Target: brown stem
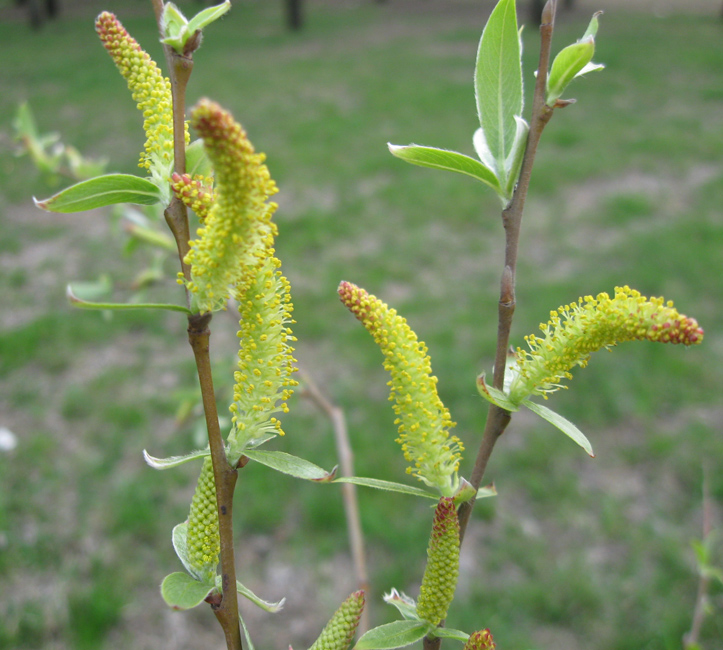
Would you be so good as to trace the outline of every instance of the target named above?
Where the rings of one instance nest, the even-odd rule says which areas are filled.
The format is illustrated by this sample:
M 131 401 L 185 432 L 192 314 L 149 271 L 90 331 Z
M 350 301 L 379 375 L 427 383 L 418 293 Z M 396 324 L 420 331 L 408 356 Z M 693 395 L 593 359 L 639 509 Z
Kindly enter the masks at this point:
M 308 397 L 330 418 L 334 431 L 336 444 L 342 475 L 349 477 L 354 476 L 353 461 L 353 452 L 350 443 L 343 409 L 328 400 L 308 374 L 301 371 L 304 387 L 303 395 Z M 350 546 L 357 579 L 358 588 L 366 593 L 370 593 L 370 586 L 366 563 L 363 535 L 356 491 L 356 486 L 350 483 L 342 483 L 341 487 L 347 523 Z M 363 609 L 357 629 L 360 636 L 370 628 L 368 608 Z
M 543 129 L 552 117 L 553 109 L 545 104 L 545 93 L 556 4 L 556 0 L 548 0 L 542 14 L 540 54 L 528 140 L 516 189 L 511 201 L 501 214 L 506 237 L 504 267 L 502 275 L 498 313 L 498 333 L 493 384 L 498 390 L 503 387 L 512 320 L 516 304 L 515 291 L 515 280 L 520 230 L 525 201 L 529 187 L 535 155 Z M 479 489 L 490 457 L 496 443 L 510 422 L 510 413 L 494 405 L 490 405 L 482 439 L 470 481 L 475 490 Z M 459 511 L 460 527 L 460 538 L 463 540 L 475 498 L 461 505 Z
M 193 351 L 197 367 L 208 434 L 216 488 L 220 543 L 220 552 L 223 598 L 219 606 L 213 605 L 214 612 L 223 629 L 228 650 L 242 650 L 242 644 L 239 624 L 232 522 L 234 490 L 237 478 L 237 470 L 229 465 L 226 455 L 219 424 L 212 377 L 209 350 L 210 332 L 208 325 L 211 319 L 211 314 L 194 314 L 189 317 L 188 337 Z

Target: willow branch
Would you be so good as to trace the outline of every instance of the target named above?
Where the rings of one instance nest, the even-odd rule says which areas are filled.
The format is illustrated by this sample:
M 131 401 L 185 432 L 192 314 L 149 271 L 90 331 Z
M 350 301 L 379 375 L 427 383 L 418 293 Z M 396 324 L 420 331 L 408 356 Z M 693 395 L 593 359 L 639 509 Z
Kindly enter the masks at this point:
M 493 384 L 495 388 L 502 389 L 512 321 L 516 304 L 515 289 L 516 268 L 523 211 L 529 187 L 534 160 L 543 129 L 552 117 L 553 109 L 544 102 L 556 5 L 556 0 L 548 0 L 542 15 L 540 53 L 528 139 L 517 186 L 510 204 L 502 211 L 502 220 L 505 232 L 505 259 L 501 282 L 498 310 L 498 331 Z M 491 403 L 489 409 L 482 439 L 470 481 L 476 492 L 481 485 L 489 459 L 497 441 L 509 424 L 511 416 L 509 412 Z M 461 505 L 459 512 L 460 525 L 460 539 L 463 540 L 475 498 Z
M 329 417 L 333 427 L 339 461 L 343 476 L 354 476 L 353 459 L 353 452 L 350 443 L 343 409 L 328 400 L 308 374 L 302 371 L 304 390 L 302 394 L 312 400 L 317 407 Z M 366 594 L 370 591 L 363 536 L 357 496 L 356 486 L 350 483 L 342 483 L 341 487 L 344 504 L 350 546 L 357 579 L 358 588 L 364 590 Z M 360 636 L 370 628 L 368 608 L 364 608 L 362 612 L 357 630 Z
M 194 353 L 201 390 L 216 488 L 217 504 L 219 523 L 221 572 L 223 596 L 220 603 L 212 605 L 215 614 L 223 629 L 228 650 L 242 650 L 242 644 L 239 624 L 232 522 L 234 490 L 237 478 L 237 470 L 229 465 L 226 455 L 219 424 L 212 377 L 209 353 L 210 332 L 208 325 L 211 319 L 211 314 L 195 315 L 189 316 L 188 338 Z

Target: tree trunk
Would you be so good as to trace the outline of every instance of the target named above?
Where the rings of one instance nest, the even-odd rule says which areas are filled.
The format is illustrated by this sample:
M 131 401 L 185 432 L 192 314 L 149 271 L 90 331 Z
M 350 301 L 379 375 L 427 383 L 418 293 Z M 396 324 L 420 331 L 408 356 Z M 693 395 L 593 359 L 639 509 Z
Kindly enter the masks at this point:
M 287 14 L 287 24 L 290 29 L 296 31 L 301 29 L 303 21 L 303 0 L 286 0 Z

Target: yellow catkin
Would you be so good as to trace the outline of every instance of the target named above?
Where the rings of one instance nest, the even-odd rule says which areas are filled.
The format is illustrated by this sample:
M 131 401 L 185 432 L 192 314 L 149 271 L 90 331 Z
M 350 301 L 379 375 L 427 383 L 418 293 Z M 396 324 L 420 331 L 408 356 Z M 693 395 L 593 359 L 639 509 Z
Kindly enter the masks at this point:
M 449 430 L 455 425 L 437 393 L 437 378 L 431 373 L 431 363 L 425 344 L 418 340 L 404 318 L 380 300 L 352 283 L 342 282 L 337 290 L 341 300 L 372 335 L 385 356 L 384 367 L 392 375 L 389 383 L 399 435 L 397 440 L 401 445 L 406 460 L 412 464 L 407 471 L 429 485 L 436 487 L 445 495 L 452 495 L 458 486 L 457 472 L 463 448 L 458 438 L 449 434 Z
M 173 167 L 174 152 L 173 139 L 173 107 L 170 81 L 163 76 L 158 66 L 129 34 L 113 13 L 103 12 L 96 19 L 96 30 L 103 44 L 126 81 L 139 110 L 143 113 L 146 142 L 139 164 L 161 180 L 167 181 Z M 190 141 L 186 125 L 185 135 L 186 145 Z
M 270 220 L 276 206 L 267 199 L 278 191 L 264 162 L 264 155 L 256 153 L 245 132 L 229 113 L 210 100 L 201 100 L 192 112 L 192 124 L 202 137 L 206 152 L 214 168 L 215 185 L 215 200 L 198 232 L 198 238 L 190 243 L 191 248 L 184 261 L 191 266 L 191 279 L 187 286 L 191 294 L 193 308 L 200 312 L 216 311 L 224 308 L 233 287 L 243 282 L 250 268 L 254 268 L 273 246 L 276 227 Z
M 704 333 L 696 320 L 681 314 L 674 308 L 673 303 L 662 298 L 647 298 L 629 287 L 616 287 L 613 298 L 606 293 L 581 298 L 575 303 L 563 306 L 551 312 L 549 322 L 539 325 L 543 336 L 530 335 L 525 338 L 530 350 L 518 348 L 509 391 L 509 399 L 517 404 L 531 394 L 544 395 L 563 387 L 560 381 L 573 378 L 570 371 L 576 366 L 585 367 L 592 353 L 602 348 L 609 348 L 620 342 L 638 340 L 689 345 L 702 343 Z

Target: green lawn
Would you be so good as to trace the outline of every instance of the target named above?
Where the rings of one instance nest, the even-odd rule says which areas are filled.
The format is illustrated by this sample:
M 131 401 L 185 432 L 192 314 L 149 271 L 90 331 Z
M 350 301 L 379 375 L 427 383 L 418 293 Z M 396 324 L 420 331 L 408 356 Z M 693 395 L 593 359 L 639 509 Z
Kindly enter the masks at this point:
M 488 468 L 500 496 L 479 504 L 465 546 L 459 596 L 447 623 L 467 631 L 490 626 L 500 649 L 625 650 L 676 649 L 692 618 L 697 582 L 690 541 L 702 530 L 702 475 L 706 466 L 719 523 L 723 506 L 723 360 L 720 264 L 723 241 L 723 28 L 712 15 L 655 17 L 611 11 L 602 17 L 595 59 L 608 67 L 570 87 L 577 104 L 557 113 L 543 136 L 526 210 L 513 333 L 516 345 L 559 305 L 627 283 L 648 295 L 665 295 L 707 330 L 704 344 L 691 350 L 641 343 L 598 354 L 549 404 L 585 430 L 598 455 L 594 461 L 547 424 L 515 415 Z M 21 23 L 0 22 L 3 57 L 0 82 L 0 301 L 0 423 L 18 435 L 18 447 L 0 457 L 0 648 L 190 648 L 219 646 L 221 634 L 208 611 L 172 615 L 156 589 L 165 574 L 181 569 L 170 544 L 171 527 L 185 518 L 198 467 L 155 473 L 142 463 L 142 448 L 158 456 L 182 453 L 201 445 L 193 417 L 177 423 L 177 413 L 195 380 L 182 317 L 176 314 L 103 314 L 72 311 L 64 300 L 65 283 L 111 274 L 121 297 L 148 254 L 141 248 L 124 256 L 122 230 L 104 214 L 46 215 L 34 209 L 28 197 L 52 194 L 27 159 L 12 156 L 10 123 L 19 102 L 29 100 L 42 132 L 55 130 L 86 154 L 111 157 L 111 170 L 134 173 L 142 142 L 141 117 L 93 30 L 93 4 L 34 34 Z M 340 306 L 334 290 L 342 278 L 360 284 L 398 309 L 429 347 L 440 390 L 468 452 L 461 472 L 469 474 L 486 410 L 473 385 L 478 372 L 491 370 L 503 239 L 497 198 L 470 179 L 409 166 L 389 155 L 385 144 L 414 142 L 471 153 L 475 118 L 472 76 L 477 43 L 491 2 L 397 4 L 309 2 L 306 30 L 296 35 L 283 30 L 279 3 L 238 2 L 227 18 L 209 28 L 190 84 L 189 103 L 206 94 L 225 106 L 243 123 L 280 186 L 277 250 L 293 288 L 299 363 L 346 412 L 359 475 L 403 481 L 405 464 L 397 445 L 380 353 L 362 327 Z M 354 588 L 338 487 L 296 483 L 252 464 L 240 477 L 238 500 L 239 578 L 267 598 L 288 597 L 286 610 L 274 618 L 245 609 L 259 648 L 309 645 L 338 602 Z M 368 600 L 376 623 L 393 620 L 380 595 L 394 587 L 417 595 L 432 512 L 408 497 L 360 493 L 373 588 Z M 306 400 L 294 397 L 278 447 L 329 468 L 336 463 L 331 426 Z M 158 62 L 162 57 L 146 3 L 106 2 Z M 235 354 L 232 315 L 218 315 L 214 337 L 219 386 L 227 386 Z M 714 587 L 704 649 L 723 649 L 723 589 Z M 558 49 L 583 34 L 589 14 L 561 14 L 554 42 Z M 526 88 L 531 91 L 539 37 L 530 26 L 523 32 Z M 166 300 L 182 300 L 169 263 Z

